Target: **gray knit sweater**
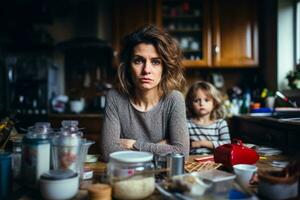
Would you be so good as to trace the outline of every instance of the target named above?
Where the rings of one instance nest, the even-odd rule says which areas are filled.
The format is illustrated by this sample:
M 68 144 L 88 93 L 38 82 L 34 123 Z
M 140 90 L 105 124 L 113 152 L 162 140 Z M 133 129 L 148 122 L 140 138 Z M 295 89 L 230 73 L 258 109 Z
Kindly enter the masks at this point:
M 104 121 L 100 138 L 100 148 L 102 160 L 107 161 L 111 152 L 126 150 L 119 145 L 120 138 L 127 139 L 132 139 L 137 140 L 133 147 L 139 151 L 147 151 L 155 154 L 176 152 L 177 153 L 184 153 L 187 157 L 189 153 L 189 138 L 186 120 L 185 107 L 184 99 L 182 95 L 179 91 L 173 91 L 164 98 L 161 99 L 153 108 L 148 111 L 144 112 L 139 111 L 133 107 L 129 100 L 129 98 L 122 95 L 114 89 L 108 91 L 104 117 Z M 163 140 L 167 140 L 167 144 L 157 144 Z

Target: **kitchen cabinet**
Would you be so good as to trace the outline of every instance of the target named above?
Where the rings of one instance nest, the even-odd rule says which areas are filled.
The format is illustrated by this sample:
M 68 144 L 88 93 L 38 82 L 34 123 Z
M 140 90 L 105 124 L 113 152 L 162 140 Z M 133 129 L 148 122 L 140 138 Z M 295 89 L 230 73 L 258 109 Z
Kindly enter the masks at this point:
M 133 0 L 127 1 L 113 0 L 113 8 L 114 12 L 113 19 L 114 24 L 113 27 L 113 45 L 114 49 L 118 52 L 120 51 L 122 38 L 126 35 L 135 30 L 141 26 L 147 24 L 152 24 L 155 22 L 154 17 L 155 19 L 154 10 L 155 6 L 155 2 L 151 0 Z
M 257 13 L 258 15 L 257 0 L 248 0 L 243 1 L 233 0 L 215 0 L 211 1 L 205 0 L 200 1 L 194 0 L 188 0 L 184 1 L 176 0 L 158 0 L 157 7 L 157 24 L 167 30 L 176 38 L 183 51 L 185 57 L 184 64 L 187 67 L 254 67 L 258 66 L 258 34 Z

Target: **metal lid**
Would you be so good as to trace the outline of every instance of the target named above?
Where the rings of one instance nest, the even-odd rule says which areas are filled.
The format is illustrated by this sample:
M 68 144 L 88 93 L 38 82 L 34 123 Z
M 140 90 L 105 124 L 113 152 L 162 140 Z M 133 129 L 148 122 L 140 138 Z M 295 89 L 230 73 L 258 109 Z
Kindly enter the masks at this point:
M 152 161 L 153 157 L 153 154 L 149 152 L 133 151 L 120 151 L 112 153 L 109 155 L 109 159 L 112 160 L 120 162 L 128 163 L 132 163 L 145 162 Z
M 73 178 L 79 175 L 75 172 L 71 170 L 67 169 L 63 170 L 64 169 L 58 169 L 56 170 L 51 170 L 45 173 L 44 172 L 41 176 L 41 179 L 48 180 L 60 180 Z

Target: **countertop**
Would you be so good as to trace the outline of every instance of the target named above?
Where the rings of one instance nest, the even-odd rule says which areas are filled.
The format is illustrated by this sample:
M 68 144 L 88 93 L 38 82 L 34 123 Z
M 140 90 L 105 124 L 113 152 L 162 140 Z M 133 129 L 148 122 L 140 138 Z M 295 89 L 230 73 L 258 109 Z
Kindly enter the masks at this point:
M 283 127 L 287 129 L 299 129 L 300 127 L 300 117 L 299 115 L 299 120 L 295 121 L 291 120 L 281 119 L 274 118 L 270 116 L 254 116 L 247 114 L 243 115 L 235 116 L 233 116 L 233 119 L 237 119 L 244 120 L 246 121 L 255 123 L 260 124 L 268 125 L 276 127 Z

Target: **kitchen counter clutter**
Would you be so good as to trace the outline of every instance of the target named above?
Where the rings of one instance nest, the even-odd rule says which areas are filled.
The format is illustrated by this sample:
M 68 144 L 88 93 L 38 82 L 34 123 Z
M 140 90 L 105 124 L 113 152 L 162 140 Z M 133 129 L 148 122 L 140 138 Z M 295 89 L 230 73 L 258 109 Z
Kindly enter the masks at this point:
M 291 117 L 290 120 L 286 119 L 275 118 L 271 116 L 259 116 L 243 115 L 235 116 L 230 119 L 231 123 L 230 131 L 232 138 L 237 138 L 241 139 L 246 143 L 252 143 L 260 145 L 273 147 L 281 149 L 285 153 L 292 155 L 300 152 L 300 147 L 299 143 L 300 139 L 300 120 L 293 120 Z
M 210 194 L 208 194 L 215 197 L 218 196 L 223 195 L 223 198 L 228 199 L 232 197 L 237 197 L 237 195 L 245 195 L 242 197 L 253 199 L 259 199 L 260 196 L 256 197 L 257 189 L 257 185 L 254 185 L 248 188 L 241 188 L 234 180 L 235 176 L 232 169 L 225 169 L 221 167 L 219 170 L 211 171 L 211 173 L 206 173 L 209 172 L 204 170 L 199 172 L 199 176 L 204 176 L 207 180 L 203 182 L 208 188 L 210 184 L 213 184 L 209 181 L 211 176 L 213 181 L 218 176 L 218 181 L 222 181 L 220 183 L 226 182 L 226 184 L 219 184 L 212 187 L 215 192 Z M 96 199 L 97 195 L 105 195 L 98 188 L 108 190 L 110 188 L 108 183 L 109 181 L 107 175 L 107 163 L 99 162 L 93 163 L 86 163 L 85 167 L 90 169 L 94 171 L 94 175 L 93 179 L 81 181 L 80 188 L 77 193 L 73 200 L 77 200 Z M 183 197 L 191 200 L 196 198 L 190 198 L 175 190 L 170 189 L 170 185 L 166 185 L 163 179 L 156 179 L 156 189 L 150 196 L 146 198 L 147 200 L 174 199 L 182 199 L 179 197 Z M 258 172 L 267 171 L 279 171 L 283 169 L 277 166 L 272 166 L 273 161 L 280 162 L 284 162 L 289 161 L 290 157 L 282 155 L 278 155 L 276 156 L 261 156 L 259 160 L 256 164 Z M 29 190 L 19 187 L 14 194 L 12 198 L 17 200 L 24 199 L 31 200 L 42 199 L 38 191 Z M 187 177 L 188 184 L 193 183 L 191 178 L 195 178 L 195 173 L 187 173 L 183 175 L 185 176 L 179 175 L 179 177 Z M 188 162 L 199 162 L 194 160 L 198 160 L 204 156 L 193 155 L 189 157 Z M 224 190 L 226 190 L 226 195 L 224 198 Z M 111 200 L 111 197 L 106 198 Z M 88 194 L 92 192 L 94 194 Z M 204 161 L 207 162 L 212 162 L 210 161 Z M 112 189 L 112 194 L 114 191 Z

